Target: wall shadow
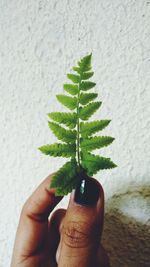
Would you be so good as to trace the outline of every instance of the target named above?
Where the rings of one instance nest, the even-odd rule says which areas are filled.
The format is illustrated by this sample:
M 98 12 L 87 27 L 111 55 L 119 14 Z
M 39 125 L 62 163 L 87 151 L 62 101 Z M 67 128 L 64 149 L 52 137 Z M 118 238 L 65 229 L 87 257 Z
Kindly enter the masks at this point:
M 112 267 L 150 267 L 150 186 L 142 186 L 140 187 L 135 187 L 135 189 L 130 190 L 123 194 L 114 195 L 113 197 L 106 202 L 105 209 L 105 219 L 103 236 L 102 241 L 103 244 L 108 253 Z M 126 205 L 130 206 L 129 207 L 129 212 L 133 205 L 133 211 L 128 213 L 126 210 Z M 140 210 L 135 210 L 138 209 L 137 205 L 140 205 Z M 141 205 L 138 203 L 142 203 Z M 141 217 L 141 221 L 139 220 Z

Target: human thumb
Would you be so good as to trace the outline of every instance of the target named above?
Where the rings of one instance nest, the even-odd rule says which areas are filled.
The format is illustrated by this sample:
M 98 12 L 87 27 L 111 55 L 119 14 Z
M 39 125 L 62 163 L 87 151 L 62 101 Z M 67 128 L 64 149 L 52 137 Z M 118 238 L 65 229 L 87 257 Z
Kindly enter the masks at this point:
M 85 267 L 96 266 L 97 256 L 98 249 L 103 226 L 104 204 L 104 195 L 103 190 L 99 182 L 92 178 L 86 175 L 80 179 L 75 191 L 74 189 L 71 194 L 69 203 L 67 211 L 62 223 L 60 233 L 60 242 L 59 247 L 57 251 L 57 259 L 58 267 Z

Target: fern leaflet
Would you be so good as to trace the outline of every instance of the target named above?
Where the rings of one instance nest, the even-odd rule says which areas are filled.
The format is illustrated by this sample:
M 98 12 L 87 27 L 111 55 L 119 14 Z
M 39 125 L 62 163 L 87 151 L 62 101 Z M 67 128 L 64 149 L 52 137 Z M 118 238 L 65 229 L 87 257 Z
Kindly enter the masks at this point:
M 56 188 L 56 193 L 55 195 L 57 196 L 62 195 L 60 196 L 68 194 L 68 192 L 71 192 L 73 188 L 75 188 L 77 181 L 77 165 L 76 160 L 72 160 L 72 161 L 66 163 L 56 172 L 52 178 L 51 184 L 50 187 L 52 188 Z
M 71 110 L 74 110 L 77 106 L 77 99 L 76 97 L 72 97 L 60 94 L 56 96 L 58 101 L 66 107 Z
M 69 143 L 75 143 L 76 139 L 76 130 L 67 130 L 64 128 L 53 122 L 48 121 L 50 122 L 48 122 L 49 127 L 58 139 L 64 142 Z
M 79 118 L 83 120 L 88 120 L 96 111 L 101 105 L 102 102 L 92 102 L 94 103 L 89 103 L 88 105 L 84 107 L 80 107 L 79 112 Z
M 48 113 L 49 118 L 55 121 L 56 122 L 63 124 L 67 126 L 71 129 L 75 128 L 75 127 L 77 123 L 77 115 L 74 111 L 74 113 L 64 112 L 50 112 L 52 113 Z
M 88 81 L 87 83 L 87 81 L 83 82 L 85 81 L 81 82 L 80 89 L 80 90 L 85 91 L 86 91 L 93 88 L 94 86 L 95 88 L 96 83 Z
M 82 153 L 82 163 L 83 169 L 84 167 L 87 172 L 87 174 L 91 176 L 91 175 L 95 174 L 100 170 L 106 169 L 110 169 L 116 167 L 117 165 L 113 163 L 110 159 L 111 158 L 107 158 L 96 155 L 94 155 L 90 153 Z
M 72 95 L 77 95 L 78 93 L 78 85 L 70 84 L 64 84 L 64 90 L 67 92 Z
M 107 146 L 112 143 L 114 139 L 113 137 L 105 136 L 94 136 L 96 137 L 92 137 L 85 139 L 84 138 L 81 142 L 81 150 L 92 151 L 92 150 L 101 148 Z
M 75 157 L 76 153 L 76 145 L 74 144 L 70 144 L 72 145 L 68 144 L 56 143 L 54 144 L 46 145 L 39 148 L 40 151 L 45 154 L 48 155 L 56 157 Z
M 78 65 L 80 69 L 80 73 L 91 70 L 91 58 L 92 54 L 88 55 L 82 58 L 78 63 Z
M 81 78 L 83 80 L 87 80 L 93 76 L 94 74 L 94 72 L 83 72 Z
M 87 104 L 96 98 L 98 95 L 97 93 L 81 93 L 80 95 L 80 99 L 79 100 L 80 104 L 85 105 Z
M 80 81 L 80 76 L 78 75 L 71 74 L 67 74 L 67 77 L 74 83 L 79 83 Z
M 96 120 L 98 121 L 88 122 L 81 122 L 80 125 L 80 132 L 82 137 L 85 138 L 92 135 L 97 132 L 102 130 L 112 121 L 108 120 Z

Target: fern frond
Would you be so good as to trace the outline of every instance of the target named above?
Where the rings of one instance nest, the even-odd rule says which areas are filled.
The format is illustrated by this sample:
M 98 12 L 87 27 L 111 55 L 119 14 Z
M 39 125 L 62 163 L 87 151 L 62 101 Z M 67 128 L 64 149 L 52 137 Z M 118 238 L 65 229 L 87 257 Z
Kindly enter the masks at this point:
M 52 188 L 56 188 L 56 192 L 55 194 L 56 196 L 60 196 L 67 195 L 70 191 L 71 193 L 72 189 L 76 187 L 77 180 L 76 175 L 77 177 L 77 164 L 75 159 L 72 160 L 66 163 L 56 172 L 52 178 L 51 184 L 50 187 Z
M 52 113 L 48 113 L 49 118 L 55 121 L 56 122 L 63 124 L 67 126 L 71 129 L 75 128 L 75 127 L 77 123 L 77 114 L 75 112 L 71 113 L 67 112 L 69 113 L 65 112 L 50 112 Z
M 74 112 L 52 112 L 48 114 L 49 118 L 53 121 L 48 122 L 49 127 L 57 138 L 64 143 L 60 143 L 48 144 L 40 147 L 39 150 L 43 153 L 50 156 L 71 158 L 71 160 L 65 163 L 53 176 L 50 187 L 52 188 L 56 188 L 56 196 L 63 196 L 75 189 L 79 178 L 80 178 L 81 170 L 91 176 L 101 169 L 107 169 L 117 167 L 110 159 L 96 155 L 91 154 L 91 151 L 97 149 L 107 146 L 113 142 L 114 138 L 107 136 L 91 136 L 95 133 L 104 129 L 110 122 L 110 120 L 96 120 L 92 122 L 82 122 L 89 119 L 97 110 L 101 106 L 102 102 L 94 100 L 98 97 L 98 93 L 89 93 L 87 91 L 95 87 L 96 83 L 90 80 L 94 73 L 92 70 L 91 61 L 92 53 L 80 59 L 73 69 L 75 73 L 68 73 L 67 76 L 70 81 L 63 85 L 64 91 L 71 96 L 60 94 L 56 95 L 58 101 L 64 106 L 73 111 Z M 63 127 L 59 125 L 65 125 Z
M 79 101 L 82 105 L 86 105 L 87 104 L 96 98 L 98 95 L 97 93 L 81 93 L 80 96 Z
M 97 132 L 102 130 L 112 121 L 110 120 L 95 120 L 97 121 L 89 122 L 81 122 L 80 125 L 80 132 L 82 137 L 85 138 L 92 135 Z
M 94 136 L 96 137 L 92 137 L 85 139 L 81 140 L 80 145 L 81 143 L 81 150 L 92 151 L 92 150 L 101 148 L 107 146 L 113 142 L 114 140 L 114 138 L 109 136 Z
M 102 102 L 91 102 L 93 103 L 89 103 L 87 106 L 81 107 L 80 107 L 79 111 L 79 115 L 80 119 L 84 120 L 88 120 L 89 118 L 90 117 L 95 113 L 97 109 L 101 106 Z
M 71 74 L 67 74 L 67 76 L 72 82 L 76 84 L 80 82 L 80 76 L 79 75 Z
M 75 157 L 76 153 L 76 145 L 74 144 L 69 144 L 53 143 L 55 144 L 51 144 L 45 145 L 40 147 L 39 150 L 43 153 L 50 156 L 59 157 Z
M 106 169 L 110 169 L 116 167 L 117 165 L 112 162 L 110 158 L 107 158 L 96 155 L 94 155 L 90 153 L 82 153 L 82 163 L 81 161 L 82 166 L 87 172 L 88 175 L 92 175 L 97 173 L 100 170 Z
M 56 95 L 58 101 L 66 107 L 71 110 L 74 110 L 77 106 L 77 99 L 76 97 L 72 97 L 60 94 L 58 95 Z
M 81 79 L 83 80 L 87 80 L 93 76 L 94 74 L 94 72 L 83 72 L 81 75 Z
M 76 130 L 67 130 L 64 128 L 60 126 L 56 123 L 52 122 L 49 121 L 48 123 L 49 127 L 57 138 L 60 140 L 61 140 L 67 143 L 75 143 L 76 139 Z
M 64 84 L 64 86 L 63 86 L 65 91 L 72 95 L 77 95 L 78 93 L 78 85 L 70 84 Z
M 82 81 L 80 85 L 80 89 L 83 91 L 86 91 L 93 88 L 94 86 L 95 88 L 96 83 L 89 81 Z
M 84 57 L 78 62 L 78 66 L 79 66 L 81 72 L 85 72 L 91 70 L 91 60 L 92 54 L 90 54 Z

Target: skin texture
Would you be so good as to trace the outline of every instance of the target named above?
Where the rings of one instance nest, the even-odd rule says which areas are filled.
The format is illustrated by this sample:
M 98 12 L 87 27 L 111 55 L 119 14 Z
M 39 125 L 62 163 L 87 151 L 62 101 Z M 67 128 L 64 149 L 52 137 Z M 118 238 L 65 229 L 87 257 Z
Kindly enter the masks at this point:
M 55 197 L 55 189 L 50 189 L 48 185 L 53 175 L 50 175 L 43 181 L 25 203 L 22 209 L 16 236 L 12 258 L 11 267 L 81 267 L 89 267 L 93 266 L 98 267 L 109 267 L 108 257 L 104 249 L 100 244 L 100 240 L 103 226 L 104 206 L 104 194 L 101 185 L 96 181 L 100 189 L 100 196 L 96 206 L 94 207 L 88 207 L 82 206 L 74 202 L 74 189 L 71 194 L 67 210 L 63 209 L 58 209 L 53 212 L 54 207 L 61 201 L 62 197 Z

